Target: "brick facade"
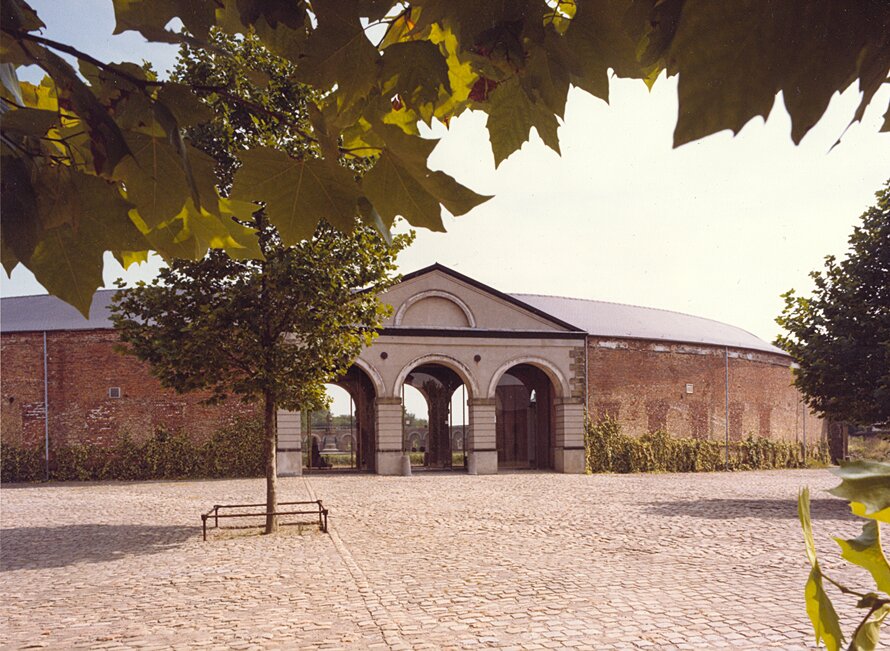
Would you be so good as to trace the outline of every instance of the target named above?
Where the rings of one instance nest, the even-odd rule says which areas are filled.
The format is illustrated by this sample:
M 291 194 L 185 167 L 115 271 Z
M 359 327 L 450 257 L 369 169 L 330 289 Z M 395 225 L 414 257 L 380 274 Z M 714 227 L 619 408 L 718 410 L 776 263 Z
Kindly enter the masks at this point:
M 50 444 L 79 443 L 111 444 L 122 431 L 138 440 L 150 436 L 157 429 L 186 432 L 200 440 L 219 428 L 255 411 L 254 407 L 241 403 L 236 397 L 218 406 L 200 405 L 203 394 L 180 395 L 171 390 L 163 389 L 144 364 L 133 357 L 116 352 L 117 334 L 112 330 L 47 331 L 48 400 Z M 0 339 L 0 412 L 3 442 L 42 446 L 45 424 L 43 353 L 43 332 L 38 332 L 4 333 Z M 120 398 L 109 397 L 109 388 L 120 388 Z
M 595 420 L 607 415 L 618 419 L 626 433 L 638 435 L 661 428 L 681 437 L 723 440 L 727 410 L 725 372 L 728 352 L 728 405 L 730 438 L 737 441 L 750 435 L 789 440 L 815 442 L 824 438 L 822 420 L 810 414 L 805 420 L 800 394 L 792 386 L 789 358 L 778 355 L 712 346 L 591 337 L 587 338 L 587 398 L 590 417 Z M 112 330 L 52 331 L 47 333 L 50 438 L 53 443 L 74 442 L 108 444 L 122 431 L 139 440 L 152 434 L 157 428 L 187 432 L 200 439 L 241 416 L 255 413 L 255 408 L 235 399 L 214 407 L 200 404 L 201 394 L 180 395 L 160 387 L 146 365 L 115 350 L 117 336 Z M 43 333 L 37 332 L 2 334 L 0 390 L 3 441 L 41 445 L 44 436 Z M 582 348 L 572 356 L 572 395 L 582 397 L 585 360 Z M 120 387 L 120 398 L 108 397 L 111 387 Z
M 805 437 L 809 445 L 825 439 L 823 420 L 805 411 L 799 392 L 793 387 L 789 358 L 781 355 L 715 346 L 588 337 L 588 410 L 593 420 L 608 416 L 617 419 L 625 432 L 636 435 L 663 428 L 677 437 L 724 440 L 728 410 L 730 440 L 740 440 L 749 436 L 758 436 L 802 442 Z

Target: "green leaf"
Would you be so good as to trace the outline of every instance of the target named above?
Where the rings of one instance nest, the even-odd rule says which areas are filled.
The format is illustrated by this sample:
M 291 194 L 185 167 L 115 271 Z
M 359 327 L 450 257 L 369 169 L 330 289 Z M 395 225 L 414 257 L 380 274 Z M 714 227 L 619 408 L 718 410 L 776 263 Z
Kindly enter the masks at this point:
M 458 183 L 446 173 L 430 171 L 427 166 L 427 159 L 438 141 L 423 139 L 405 134 L 400 128 L 391 126 L 382 126 L 375 130 L 383 137 L 386 147 L 376 164 L 362 179 L 362 187 L 388 228 L 397 215 L 401 215 L 413 225 L 428 228 L 435 231 L 443 231 L 440 204 L 444 205 L 454 216 L 460 216 L 490 198 L 479 195 Z
M 522 82 L 527 94 L 537 93 L 551 112 L 562 118 L 564 114 L 570 82 L 570 76 L 565 61 L 572 56 L 567 51 L 564 38 L 547 31 L 543 45 L 533 49 L 530 54 L 522 78 Z
M 486 124 L 489 134 L 496 167 L 514 152 L 518 150 L 528 140 L 530 130 L 533 126 L 547 146 L 559 153 L 559 144 L 557 132 L 558 122 L 552 112 L 534 102 L 520 85 L 518 80 L 514 78 L 501 83 L 490 95 L 489 117 Z
M 124 250 L 137 251 L 151 248 L 129 216 L 130 205 L 121 195 L 116 185 L 94 176 L 72 171 L 67 181 L 69 186 L 66 196 L 71 205 L 65 209 L 72 211 L 72 221 L 45 231 L 27 264 L 38 281 L 51 293 L 71 304 L 87 317 L 94 291 L 102 285 L 103 252 Z
M 215 23 L 216 2 L 212 0 L 113 0 L 116 19 L 115 34 L 130 30 L 140 31 L 148 40 L 154 40 L 163 35 L 164 29 L 173 18 L 179 17 L 189 32 L 202 39 L 206 39 L 209 33 L 209 27 Z
M 20 260 L 27 263 L 39 239 L 40 231 L 37 203 L 38 198 L 32 183 L 31 171 L 23 159 L 15 156 L 1 156 L 0 163 L 2 170 L 0 177 L 0 205 L 2 240 L 5 258 L 12 267 Z M 9 273 L 11 268 L 4 263 Z
M 884 555 L 881 544 L 880 529 L 878 523 L 873 520 L 864 524 L 860 536 L 852 539 L 835 538 L 842 551 L 842 557 L 850 562 L 864 568 L 870 572 L 875 581 L 877 588 L 890 596 L 890 565 Z
M 451 93 L 448 65 L 438 46 L 428 41 L 412 41 L 401 43 L 395 43 L 384 50 L 382 58 L 383 77 L 385 93 L 398 93 L 406 105 L 417 110 L 423 105 L 431 104 L 437 101 L 441 89 Z
M 386 227 L 391 227 L 396 216 L 400 215 L 413 225 L 441 232 L 445 230 L 441 217 L 441 209 L 438 200 L 425 190 L 412 175 L 397 156 L 387 149 L 380 157 L 374 166 L 363 178 L 362 185 L 365 193 L 381 216 Z
M 865 517 L 890 508 L 890 464 L 874 461 L 841 462 L 840 467 L 831 471 L 842 479 L 842 483 L 828 492 L 834 495 L 855 502 L 862 503 L 866 508 Z
M 638 42 L 642 34 L 632 30 L 627 18 L 633 4 L 631 0 L 591 0 L 578 4 L 576 13 L 565 35 L 567 50 L 573 54 L 567 59 L 572 75 L 572 83 L 607 102 L 609 97 L 608 70 L 612 68 L 619 77 L 644 78 L 650 75 L 656 66 L 642 67 L 637 58 Z M 638 30 L 642 29 L 642 25 L 632 25 Z
M 24 108 L 7 111 L 0 118 L 0 128 L 4 131 L 12 131 L 22 135 L 40 137 L 44 136 L 48 130 L 59 123 L 59 116 L 57 112 L 38 109 Z
M 859 629 L 855 636 L 851 647 L 857 651 L 873 651 L 878 648 L 881 626 L 890 612 L 890 606 L 884 605 L 875 612 Z
M 294 160 L 284 153 L 267 147 L 258 147 L 241 153 L 242 166 L 236 173 L 231 197 L 243 201 L 263 201 L 271 222 L 277 226 L 285 243 L 294 244 L 312 236 L 318 223 L 322 219 L 344 231 L 350 231 L 356 215 L 356 202 L 360 193 L 351 173 L 335 163 L 319 160 Z
M 133 156 L 124 159 L 114 171 L 114 177 L 123 181 L 126 186 L 128 199 L 134 203 L 148 226 L 152 228 L 177 215 L 182 209 L 187 199 L 191 199 L 193 189 L 190 185 L 190 176 L 185 173 L 183 156 L 170 144 L 169 138 L 159 128 L 149 132 L 130 132 L 126 137 Z M 212 159 L 195 148 L 185 146 L 195 190 L 202 199 L 201 205 L 216 213 L 217 198 L 215 187 L 215 176 Z
M 204 103 L 198 97 L 188 86 L 182 84 L 168 83 L 159 90 L 157 96 L 157 101 L 164 105 L 174 117 L 179 127 L 187 127 L 208 122 L 213 118 L 213 111 Z
M 317 6 L 318 27 L 312 32 L 303 56 L 299 60 L 296 75 L 298 79 L 325 91 L 337 85 L 338 106 L 345 108 L 351 106 L 359 99 L 367 95 L 377 79 L 379 54 L 367 37 L 358 17 L 356 1 L 352 0 L 329 0 Z

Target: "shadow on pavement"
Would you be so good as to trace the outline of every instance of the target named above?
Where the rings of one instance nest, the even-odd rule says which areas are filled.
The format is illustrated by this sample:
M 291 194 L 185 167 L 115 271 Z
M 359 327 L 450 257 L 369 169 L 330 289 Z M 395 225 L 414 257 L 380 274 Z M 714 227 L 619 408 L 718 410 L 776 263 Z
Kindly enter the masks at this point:
M 200 535 L 200 528 L 180 526 L 82 524 L 59 526 L 0 529 L 0 571 L 4 572 L 22 569 L 37 569 L 63 567 L 80 562 L 108 562 L 127 556 L 158 553 L 179 545 L 188 539 Z
M 707 519 L 755 518 L 770 519 L 798 519 L 797 499 L 704 499 L 702 500 L 681 500 L 649 503 L 649 511 L 662 516 L 683 516 Z M 857 520 L 858 518 L 851 514 L 848 502 L 839 499 L 811 499 L 811 512 L 813 520 Z

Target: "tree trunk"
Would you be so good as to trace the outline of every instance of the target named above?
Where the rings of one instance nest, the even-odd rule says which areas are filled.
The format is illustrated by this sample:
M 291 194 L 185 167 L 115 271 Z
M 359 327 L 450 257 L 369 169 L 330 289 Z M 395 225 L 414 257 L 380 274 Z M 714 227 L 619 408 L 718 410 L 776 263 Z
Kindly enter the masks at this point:
M 264 422 L 266 469 L 266 486 L 267 490 L 266 501 L 266 522 L 265 533 L 270 534 L 278 531 L 278 518 L 274 514 L 277 510 L 277 430 L 275 402 L 270 394 L 266 393 L 264 397 Z

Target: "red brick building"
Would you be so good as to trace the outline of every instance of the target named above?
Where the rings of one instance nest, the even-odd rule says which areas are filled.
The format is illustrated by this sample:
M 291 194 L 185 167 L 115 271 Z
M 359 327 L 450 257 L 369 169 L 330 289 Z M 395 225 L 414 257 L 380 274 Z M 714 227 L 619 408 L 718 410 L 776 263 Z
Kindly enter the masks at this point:
M 434 265 L 408 275 L 384 297 L 395 309 L 375 343 L 363 352 L 348 376 L 338 382 L 353 395 L 357 408 L 356 452 L 360 468 L 384 474 L 399 473 L 400 459 L 412 444 L 404 433 L 401 399 L 403 385 L 423 386 L 435 414 L 435 401 L 448 401 L 461 384 L 468 395 L 469 425 L 461 443 L 469 472 L 496 472 L 499 467 L 551 468 L 564 472 L 583 472 L 583 419 L 586 411 L 594 419 L 608 415 L 618 420 L 625 431 L 637 435 L 662 428 L 676 436 L 721 440 L 758 436 L 813 444 L 825 438 L 823 421 L 808 413 L 792 382 L 790 358 L 780 350 L 739 328 L 694 316 L 641 307 L 559 297 L 505 294 L 445 267 Z M 2 299 L 0 406 L 3 442 L 41 446 L 48 431 L 51 445 L 70 442 L 109 444 L 123 431 L 135 438 L 148 437 L 158 427 L 202 438 L 253 409 L 236 401 L 214 407 L 200 405 L 201 395 L 181 395 L 162 389 L 144 364 L 115 350 L 117 341 L 106 311 L 113 291 L 101 291 L 95 296 L 89 320 L 56 298 L 43 296 Z M 279 448 L 282 473 L 300 473 L 304 443 L 297 414 L 279 412 Z M 448 426 L 430 421 L 432 459 L 448 466 L 455 446 Z

